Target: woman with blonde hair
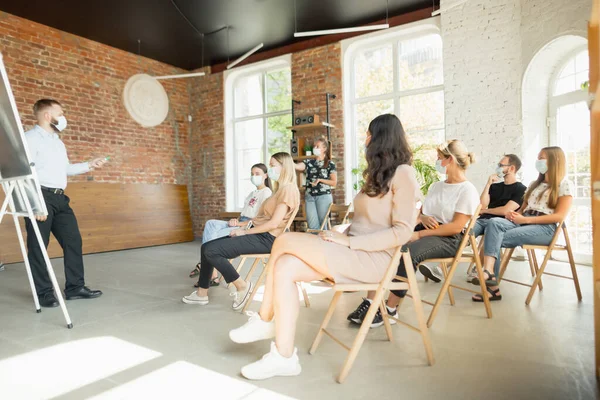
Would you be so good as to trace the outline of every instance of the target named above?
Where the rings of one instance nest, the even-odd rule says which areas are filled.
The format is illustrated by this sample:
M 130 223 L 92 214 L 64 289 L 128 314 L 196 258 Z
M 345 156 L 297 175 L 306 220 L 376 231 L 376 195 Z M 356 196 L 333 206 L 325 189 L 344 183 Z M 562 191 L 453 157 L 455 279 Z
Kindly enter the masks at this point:
M 182 301 L 187 304 L 204 305 L 209 304 L 208 293 L 212 273 L 215 268 L 220 272 L 227 283 L 232 283 L 237 290 L 231 294 L 234 298 L 232 308 L 237 311 L 243 308 L 252 289 L 252 283 L 242 279 L 229 261 L 243 254 L 264 253 L 270 253 L 276 237 L 282 234 L 288 222 L 298 207 L 300 199 L 293 159 L 288 153 L 281 152 L 273 155 L 270 160 L 270 167 L 267 174 L 274 183 L 274 190 L 273 195 L 264 201 L 257 215 L 252 221 L 252 226 L 247 229 L 237 229 L 230 232 L 229 236 L 204 243 L 201 249 L 201 265 L 198 283 L 198 290 L 193 292 L 188 296 L 183 297 Z
M 566 158 L 564 152 L 560 147 L 553 146 L 543 148 L 539 153 L 535 166 L 539 174 L 537 179 L 531 183 L 526 193 L 521 208 L 516 212 L 508 212 L 504 218 L 494 218 L 487 224 L 484 240 L 484 274 L 489 299 L 493 301 L 502 299 L 494 269 L 494 265 L 500 254 L 502 248 L 514 248 L 525 244 L 534 245 L 548 245 L 551 241 L 559 222 L 563 221 L 568 213 L 572 203 L 573 190 L 572 183 L 566 179 Z M 473 301 L 479 302 L 483 301 L 480 295 L 473 295 Z M 479 278 L 474 278 L 471 283 L 479 285 Z
M 381 280 L 396 248 L 404 244 L 411 236 L 417 215 L 415 204 L 419 196 L 419 188 L 412 166 L 412 155 L 399 119 L 390 113 L 376 118 L 370 123 L 367 135 L 365 185 L 354 200 L 354 219 L 346 234 L 335 231 L 322 232 L 320 236 L 303 233 L 287 233 L 276 239 L 267 268 L 268 272 L 263 302 L 259 314 L 251 314 L 249 321 L 241 327 L 230 331 L 230 338 L 237 343 L 246 343 L 275 338 L 270 347 L 270 352 L 260 360 L 242 368 L 242 375 L 248 379 L 264 379 L 276 376 L 295 376 L 302 371 L 294 344 L 299 305 L 296 282 L 320 280 L 326 277 L 339 283 L 350 282 L 377 282 Z

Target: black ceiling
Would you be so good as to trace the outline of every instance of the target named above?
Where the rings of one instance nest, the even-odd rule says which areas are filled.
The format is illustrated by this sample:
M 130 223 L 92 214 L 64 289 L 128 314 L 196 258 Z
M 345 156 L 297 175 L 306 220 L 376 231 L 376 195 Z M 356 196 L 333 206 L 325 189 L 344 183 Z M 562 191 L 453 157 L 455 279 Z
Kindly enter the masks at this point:
M 200 32 L 207 33 L 229 25 L 229 50 L 226 30 L 205 36 L 203 53 L 201 35 L 194 30 L 179 13 L 170 0 L 0 0 L 0 10 L 133 53 L 138 53 L 138 38 L 141 42 L 141 55 L 186 69 L 193 69 L 235 59 L 259 43 L 264 42 L 263 51 L 302 40 L 293 38 L 295 27 L 294 0 L 174 0 L 181 11 Z M 381 20 L 386 18 L 386 0 L 296 0 L 297 31 L 342 28 Z M 432 6 L 432 0 L 389 0 L 389 17 Z

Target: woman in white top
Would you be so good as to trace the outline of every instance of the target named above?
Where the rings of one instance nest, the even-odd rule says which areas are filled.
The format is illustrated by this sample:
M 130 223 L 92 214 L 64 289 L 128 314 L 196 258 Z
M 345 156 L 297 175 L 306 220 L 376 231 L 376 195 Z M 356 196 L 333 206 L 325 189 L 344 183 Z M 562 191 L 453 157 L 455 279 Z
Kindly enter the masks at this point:
M 446 180 L 432 184 L 424 201 L 423 206 L 413 234 L 407 246 L 410 251 L 412 262 L 415 268 L 425 259 L 451 257 L 455 255 L 463 236 L 462 231 L 479 205 L 479 193 L 473 184 L 466 179 L 465 170 L 474 162 L 474 155 L 468 151 L 465 145 L 457 140 L 451 140 L 437 147 L 437 156 L 436 169 L 442 174 L 446 174 Z M 362 324 L 375 292 L 369 292 L 367 296 L 354 312 L 348 315 L 347 319 L 353 323 Z M 387 310 L 390 316 L 397 317 L 397 306 L 402 298 L 406 295 L 406 290 L 399 291 L 395 290 L 390 293 L 387 303 Z M 422 274 L 439 283 L 440 278 L 428 267 L 423 264 L 418 268 Z M 379 310 L 370 327 L 377 327 L 383 325 L 383 320 Z M 398 275 L 406 277 L 406 270 L 402 260 L 398 269 Z
M 571 206 L 573 189 L 571 182 L 565 179 L 566 173 L 566 158 L 562 148 L 553 146 L 544 148 L 539 153 L 536 168 L 539 173 L 538 179 L 531 183 L 525 195 L 522 206 L 518 212 L 508 212 L 504 218 L 497 218 L 491 219 L 486 228 L 484 240 L 484 275 L 490 300 L 501 300 L 501 296 L 494 270 L 495 260 L 500 257 L 501 248 L 514 248 L 525 244 L 536 245 L 548 245 L 551 241 L 558 223 L 564 220 Z M 473 301 L 479 302 L 483 301 L 480 295 L 473 295 Z M 479 279 L 475 278 L 471 283 L 479 285 Z
M 216 220 L 208 220 L 205 225 L 202 238 L 202 244 L 223 237 L 229 236 L 230 232 L 241 227 L 246 227 L 249 223 L 257 214 L 263 202 L 272 195 L 271 183 L 267 175 L 268 170 L 265 164 L 259 163 L 251 166 L 251 182 L 256 186 L 256 190 L 252 191 L 245 200 L 239 219 L 232 219 L 228 221 Z M 191 278 L 198 276 L 202 264 L 198 262 L 195 267 L 190 273 Z M 216 269 L 210 282 L 211 286 L 219 286 Z

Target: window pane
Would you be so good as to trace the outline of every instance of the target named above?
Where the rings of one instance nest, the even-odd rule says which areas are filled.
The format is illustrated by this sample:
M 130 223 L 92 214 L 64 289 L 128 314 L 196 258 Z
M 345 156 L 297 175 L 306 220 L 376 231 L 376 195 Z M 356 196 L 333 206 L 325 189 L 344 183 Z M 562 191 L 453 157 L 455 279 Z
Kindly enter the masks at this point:
M 589 70 L 589 57 L 588 52 L 587 50 L 578 54 L 575 59 L 575 72 L 577 73 L 587 71 Z
M 400 118 L 405 130 L 409 135 L 413 132 L 431 130 L 440 130 L 444 129 L 444 95 L 442 90 L 434 92 L 404 97 L 400 98 Z
M 273 112 L 287 110 L 291 109 L 291 75 L 290 68 L 269 72 L 266 74 L 267 108 L 267 112 Z
M 263 119 L 260 118 L 250 120 L 236 123 L 235 126 L 235 146 L 236 150 L 255 149 L 263 149 Z
M 370 49 L 362 52 L 358 55 L 354 62 L 355 98 L 359 98 L 389 93 L 393 92 L 393 65 L 392 44 L 374 49 Z
M 428 35 L 421 37 L 399 42 L 399 84 L 400 90 L 415 89 L 443 84 L 442 43 L 440 35 Z
M 290 141 L 292 137 L 292 132 L 285 128 L 292 125 L 291 113 L 280 116 L 272 117 L 267 120 L 267 153 L 270 155 L 280 152 L 290 152 Z
M 575 60 L 571 60 L 565 65 L 559 75 L 559 79 L 560 78 L 566 77 L 572 75 L 576 72 L 575 69 Z
M 235 81 L 234 90 L 234 110 L 235 118 L 239 118 L 263 113 L 263 73 L 240 78 Z

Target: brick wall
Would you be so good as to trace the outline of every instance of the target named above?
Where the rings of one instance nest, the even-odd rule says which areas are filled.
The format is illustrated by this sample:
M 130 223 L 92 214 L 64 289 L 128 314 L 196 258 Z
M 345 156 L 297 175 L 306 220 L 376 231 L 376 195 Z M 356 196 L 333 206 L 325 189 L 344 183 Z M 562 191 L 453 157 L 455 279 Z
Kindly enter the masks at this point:
M 41 97 L 55 98 L 63 104 L 69 125 L 61 136 L 67 147 L 71 162 L 79 162 L 102 156 L 110 155 L 113 161 L 104 168 L 85 175 L 70 178 L 71 181 L 91 180 L 100 182 L 143 183 L 177 183 L 186 184 L 190 181 L 189 158 L 189 125 L 186 119 L 190 109 L 189 88 L 192 82 L 186 79 L 162 81 L 170 99 L 170 111 L 166 121 L 155 128 L 143 128 L 130 118 L 122 102 L 122 93 L 125 83 L 130 76 L 139 73 L 161 75 L 181 73 L 183 70 L 47 27 L 0 11 L 0 47 L 21 118 L 26 130 L 36 124 L 31 111 L 34 102 Z
M 326 120 L 326 93 L 336 94 L 336 98 L 330 100 L 330 123 L 336 126 L 331 131 L 332 153 L 337 170 L 338 182 L 337 189 L 334 193 L 334 202 L 339 203 L 344 203 L 344 133 L 343 120 L 342 75 L 341 46 L 339 42 L 329 45 L 315 48 L 292 54 L 292 94 L 294 99 L 303 102 L 295 107 L 295 116 L 318 114 L 322 122 Z M 297 136 L 312 139 L 321 136 L 326 137 L 327 131 L 325 127 L 311 131 L 300 131 Z
M 587 20 L 591 3 L 586 0 L 470 0 L 464 5 L 442 13 L 441 21 L 444 55 L 446 137 L 463 139 L 478 157 L 478 163 L 473 166 L 467 174 L 480 190 L 500 156 L 505 153 L 512 152 L 521 155 L 523 146 L 522 105 L 521 101 L 523 76 L 532 58 L 545 44 L 562 35 L 571 34 L 585 36 Z M 441 8 L 454 4 L 454 0 L 441 0 Z M 525 158 L 524 162 L 534 162 Z

